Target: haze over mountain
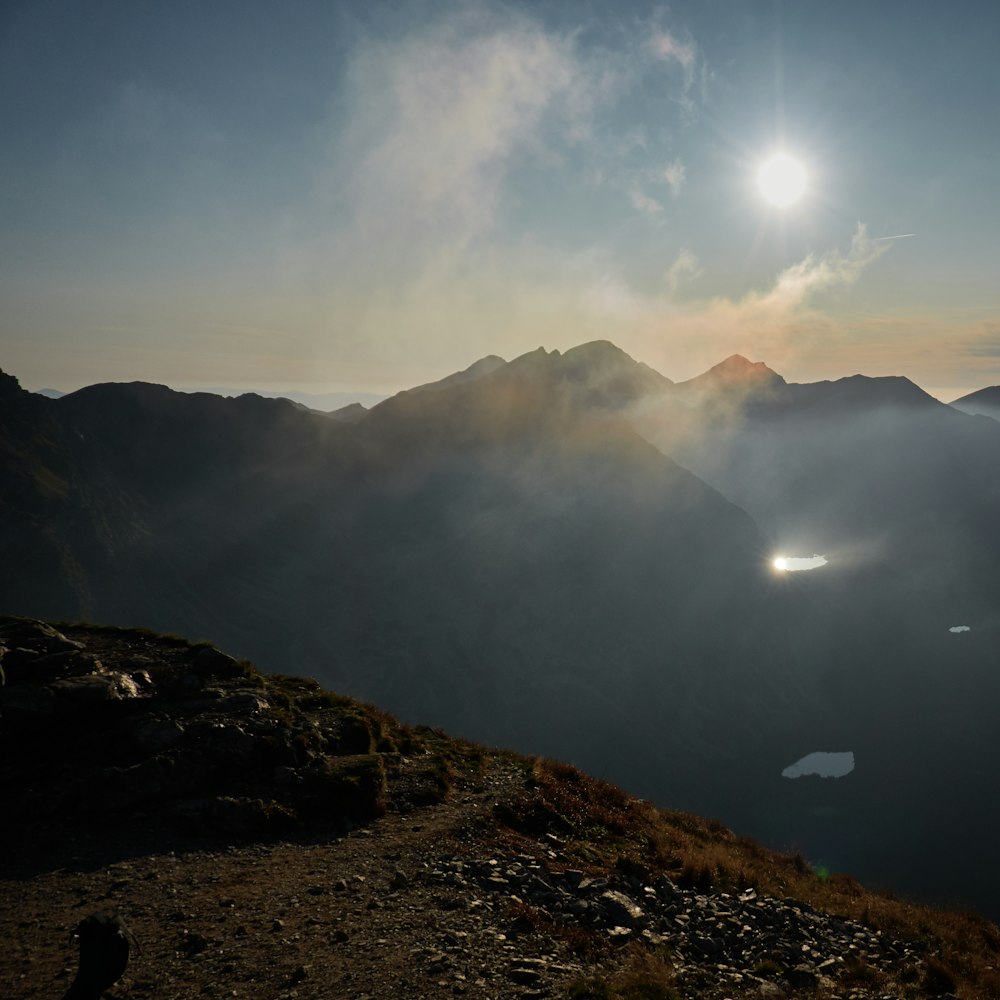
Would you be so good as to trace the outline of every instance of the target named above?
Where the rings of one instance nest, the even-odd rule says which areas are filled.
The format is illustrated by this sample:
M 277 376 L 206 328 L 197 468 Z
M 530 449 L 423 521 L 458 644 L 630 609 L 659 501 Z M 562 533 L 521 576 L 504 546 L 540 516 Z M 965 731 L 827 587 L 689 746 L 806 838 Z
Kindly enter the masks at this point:
M 1000 386 L 991 386 L 966 395 L 953 401 L 950 405 L 963 412 L 974 415 L 978 414 L 988 416 L 1000 420 Z
M 354 405 L 359 405 L 368 408 L 387 398 L 382 394 L 371 392 L 352 392 L 346 391 L 319 393 L 294 390 L 277 391 L 257 389 L 240 389 L 211 386 L 196 390 L 186 389 L 180 390 L 188 392 L 201 392 L 230 397 L 235 397 L 248 394 L 258 395 L 268 398 L 284 398 L 300 404 L 310 409 L 322 412 L 330 412 Z
M 802 386 L 737 356 L 677 386 L 604 341 L 561 352 L 540 349 L 507 362 L 492 356 L 458 374 L 392 397 L 347 422 L 253 394 L 229 399 L 140 383 L 95 385 L 55 400 L 25 393 L 9 375 L 0 380 L 2 552 L 15 571 L 0 581 L 0 605 L 15 614 L 133 624 L 213 639 L 267 667 L 278 663 L 416 720 L 495 743 L 569 759 L 665 804 L 706 812 L 781 846 L 801 847 L 813 860 L 929 896 L 963 899 L 995 913 L 993 896 L 962 861 L 968 850 L 987 852 L 998 809 L 984 792 L 1000 757 L 991 706 L 1000 698 L 996 502 L 1000 494 L 1000 426 L 942 406 L 904 378 L 850 378 Z M 854 751 L 858 767 L 844 779 L 781 778 L 784 767 L 816 750 Z M 813 573 L 776 573 L 770 563 L 780 554 L 827 557 L 828 565 Z M 900 861 L 895 846 L 905 838 L 912 850 Z

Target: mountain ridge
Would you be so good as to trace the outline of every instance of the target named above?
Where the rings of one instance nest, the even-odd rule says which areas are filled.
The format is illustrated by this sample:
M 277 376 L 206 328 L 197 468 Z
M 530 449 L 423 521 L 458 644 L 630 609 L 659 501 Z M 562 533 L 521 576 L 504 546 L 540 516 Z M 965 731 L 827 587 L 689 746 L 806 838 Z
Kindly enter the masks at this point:
M 785 379 L 762 362 L 751 362 L 741 355 L 735 353 L 701 374 L 678 384 L 688 389 L 695 389 L 707 386 L 741 387 L 759 389 L 787 384 Z
M 996 901 L 960 862 L 1000 817 L 967 774 L 970 739 L 986 768 L 1000 751 L 984 707 L 999 697 L 996 565 L 1000 556 L 995 511 L 1000 444 L 994 425 L 928 402 L 909 382 L 854 378 L 818 387 L 779 384 L 773 398 L 683 392 L 656 379 L 611 344 L 562 353 L 538 350 L 436 392 L 402 393 L 350 423 L 253 395 L 230 400 L 110 385 L 67 401 L 30 397 L 10 381 L 0 388 L 0 444 L 14 457 L 0 468 L 1 550 L 15 571 L 0 579 L 0 602 L 11 611 L 59 619 L 88 618 L 213 638 L 268 669 L 290 661 L 337 690 L 464 736 L 567 758 L 648 798 L 719 816 L 774 845 L 805 844 L 811 857 L 937 900 L 956 892 L 988 913 Z M 824 746 L 854 751 L 860 766 L 845 779 L 789 782 L 779 776 L 788 763 Z M 778 554 L 826 557 L 815 573 L 777 573 L 772 562 Z M 959 850 L 949 815 L 973 817 Z M 883 848 L 906 839 L 912 857 Z
M 982 415 L 991 417 L 995 419 L 1000 419 L 1000 386 L 991 386 L 976 391 L 963 396 L 953 401 L 949 405 L 958 410 L 973 415 Z

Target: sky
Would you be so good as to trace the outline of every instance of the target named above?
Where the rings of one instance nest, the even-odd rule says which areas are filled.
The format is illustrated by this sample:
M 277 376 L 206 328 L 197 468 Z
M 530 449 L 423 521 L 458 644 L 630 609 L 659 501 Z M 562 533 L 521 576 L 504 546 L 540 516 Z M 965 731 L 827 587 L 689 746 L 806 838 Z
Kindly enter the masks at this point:
M 999 60 L 1000 8 L 993 2 L 692 0 L 671 4 L 554 0 L 528 3 L 299 0 L 7 0 L 0 14 L 0 365 L 29 388 L 72 389 L 98 381 L 145 380 L 186 388 L 391 392 L 460 370 L 479 358 L 607 339 L 676 380 L 692 377 L 734 352 L 767 363 L 791 381 L 899 373 L 945 400 L 1000 381 Z M 795 157 L 807 171 L 806 193 L 792 206 L 774 207 L 758 191 L 757 170 L 778 149 Z

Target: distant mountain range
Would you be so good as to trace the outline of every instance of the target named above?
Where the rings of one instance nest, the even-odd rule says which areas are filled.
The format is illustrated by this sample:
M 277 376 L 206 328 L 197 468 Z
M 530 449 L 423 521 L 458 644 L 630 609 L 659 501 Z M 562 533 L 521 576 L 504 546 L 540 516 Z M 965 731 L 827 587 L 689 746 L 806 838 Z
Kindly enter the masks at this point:
M 353 407 L 367 408 L 385 399 L 386 395 L 369 392 L 348 392 L 308 393 L 291 390 L 282 392 L 214 387 L 209 387 L 199 391 L 221 396 L 232 397 L 249 394 L 258 395 L 268 398 L 284 398 L 308 408 L 322 412 L 328 412 Z M 49 388 L 34 390 L 39 395 L 57 399 L 68 394 L 60 390 Z M 179 390 L 189 392 L 194 390 Z
M 507 362 L 493 356 L 440 381 L 332 416 L 280 399 L 187 394 L 144 383 L 94 385 L 54 400 L 22 391 L 11 376 L 0 376 L 0 551 L 9 570 L 0 581 L 0 609 L 14 614 L 132 624 L 212 639 L 268 668 L 290 664 L 340 691 L 476 739 L 570 760 L 665 804 L 705 812 L 780 846 L 801 848 L 813 861 L 937 898 L 964 899 L 995 913 L 994 897 L 966 862 L 971 851 L 987 856 L 1000 810 L 988 793 L 1000 756 L 993 710 L 1000 693 L 1000 424 L 942 405 L 903 377 L 790 384 L 764 365 L 734 356 L 695 379 L 676 385 L 607 342 L 562 352 L 539 350 Z M 782 768 L 816 750 L 854 751 L 858 767 L 844 779 L 781 778 Z M 816 572 L 781 573 L 771 565 L 777 555 L 827 557 Z
M 973 392 L 954 401 L 949 405 L 963 412 L 974 415 L 984 415 L 1000 421 L 1000 386 L 992 386 Z

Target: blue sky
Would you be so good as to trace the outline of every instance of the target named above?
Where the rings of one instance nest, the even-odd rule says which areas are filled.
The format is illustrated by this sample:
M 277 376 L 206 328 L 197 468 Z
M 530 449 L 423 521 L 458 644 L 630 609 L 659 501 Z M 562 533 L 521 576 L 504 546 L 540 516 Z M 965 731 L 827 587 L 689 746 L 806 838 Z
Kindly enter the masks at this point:
M 479 357 L 606 338 L 675 379 L 690 377 L 736 350 L 797 380 L 902 373 L 945 398 L 1000 381 L 1000 309 L 997 175 L 1000 11 L 988 3 L 848 2 L 532 3 L 96 2 L 7 2 L 0 17 L 0 365 L 30 386 L 69 389 L 94 381 L 140 379 L 187 387 L 392 391 L 466 366 Z M 778 147 L 801 158 L 810 178 L 804 198 L 783 210 L 765 203 L 755 186 L 756 167 Z

